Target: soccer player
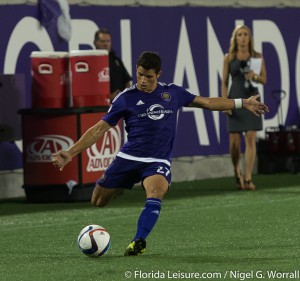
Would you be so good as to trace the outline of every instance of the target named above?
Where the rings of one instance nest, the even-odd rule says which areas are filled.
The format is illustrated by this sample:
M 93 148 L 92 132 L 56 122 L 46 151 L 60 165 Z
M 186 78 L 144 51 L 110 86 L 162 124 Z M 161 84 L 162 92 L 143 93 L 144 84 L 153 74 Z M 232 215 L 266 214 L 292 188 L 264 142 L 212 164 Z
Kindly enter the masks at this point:
M 237 108 L 244 108 L 258 115 L 268 111 L 267 106 L 257 101 L 258 95 L 245 99 L 227 99 L 219 97 L 213 98 L 197 96 L 190 93 L 183 88 L 172 84 L 165 84 L 158 82 L 161 72 L 161 59 L 157 53 L 146 51 L 141 54 L 137 60 L 136 71 L 137 83 L 132 87 L 121 92 L 114 100 L 106 115 L 97 123 L 86 131 L 78 141 L 66 151 L 59 151 L 53 155 L 53 164 L 61 170 L 72 158 L 97 142 L 111 127 L 116 125 L 120 119 L 124 118 L 128 135 L 128 140 L 122 147 L 113 162 L 107 169 L 102 177 L 98 178 L 91 200 L 95 206 L 102 207 L 118 194 L 122 188 L 131 189 L 135 183 L 141 182 L 146 194 L 146 202 L 138 220 L 136 233 L 132 241 L 125 251 L 125 256 L 142 254 L 146 247 L 146 239 L 156 223 L 160 214 L 161 204 L 171 182 L 171 170 L 172 152 L 176 131 L 177 112 L 182 106 L 203 108 L 209 110 L 215 110 L 222 111 Z

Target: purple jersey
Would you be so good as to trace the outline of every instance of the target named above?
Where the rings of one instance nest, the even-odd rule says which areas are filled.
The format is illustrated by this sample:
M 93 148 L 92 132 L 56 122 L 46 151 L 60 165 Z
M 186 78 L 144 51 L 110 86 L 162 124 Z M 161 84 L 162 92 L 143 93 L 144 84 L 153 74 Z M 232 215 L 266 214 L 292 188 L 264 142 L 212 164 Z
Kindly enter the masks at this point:
M 110 126 L 115 126 L 119 120 L 123 117 L 126 125 L 125 129 L 128 134 L 128 141 L 122 147 L 118 156 L 128 159 L 145 162 L 164 162 L 170 165 L 172 156 L 171 155 L 176 132 L 177 120 L 177 113 L 178 109 L 189 104 L 194 100 L 195 96 L 179 86 L 172 84 L 167 85 L 159 82 L 157 87 L 152 93 L 147 93 L 139 90 L 136 85 L 119 94 L 114 100 L 108 112 L 103 118 Z

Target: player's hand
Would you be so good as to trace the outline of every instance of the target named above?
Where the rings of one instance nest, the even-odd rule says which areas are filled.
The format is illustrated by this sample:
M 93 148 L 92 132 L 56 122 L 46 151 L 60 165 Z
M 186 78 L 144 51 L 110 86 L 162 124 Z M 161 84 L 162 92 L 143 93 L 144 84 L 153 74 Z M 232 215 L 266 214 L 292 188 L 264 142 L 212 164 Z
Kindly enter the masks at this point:
M 68 151 L 65 151 L 61 150 L 53 154 L 52 161 L 53 165 L 58 168 L 59 168 L 60 171 L 62 171 L 65 165 L 66 166 L 70 161 L 71 163 L 72 157 Z
M 252 112 L 257 116 L 259 116 L 265 113 L 265 112 L 269 112 L 269 111 L 268 107 L 264 104 L 258 101 L 258 99 L 260 95 L 258 94 L 256 95 L 251 97 L 245 100 L 243 100 L 243 107 L 248 110 Z

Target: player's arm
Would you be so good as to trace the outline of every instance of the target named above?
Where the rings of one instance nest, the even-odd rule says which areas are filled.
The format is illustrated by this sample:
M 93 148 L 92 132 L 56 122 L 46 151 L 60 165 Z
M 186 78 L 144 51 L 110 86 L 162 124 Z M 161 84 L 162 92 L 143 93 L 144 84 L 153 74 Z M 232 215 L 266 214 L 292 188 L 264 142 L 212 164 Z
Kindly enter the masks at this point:
M 78 141 L 72 146 L 68 149 L 68 151 L 72 157 L 73 157 L 80 153 L 94 144 L 99 141 L 100 138 L 104 135 L 106 131 L 108 131 L 111 127 L 108 123 L 103 120 L 100 120 L 100 121 L 86 131 Z
M 111 127 L 108 123 L 103 120 L 101 120 L 93 126 L 86 131 L 77 142 L 73 145 L 66 151 L 61 150 L 53 154 L 52 162 L 54 166 L 58 167 L 61 171 L 62 170 L 64 166 L 71 162 L 72 158 L 91 146 L 97 142 Z
M 268 112 L 268 107 L 264 104 L 258 101 L 257 99 L 259 98 L 259 94 L 246 99 L 230 99 L 219 97 L 208 97 L 196 96 L 192 103 L 188 106 L 190 107 L 194 107 L 201 108 L 213 111 L 220 111 L 236 109 L 244 108 L 252 112 L 256 115 L 258 116 L 266 112 Z

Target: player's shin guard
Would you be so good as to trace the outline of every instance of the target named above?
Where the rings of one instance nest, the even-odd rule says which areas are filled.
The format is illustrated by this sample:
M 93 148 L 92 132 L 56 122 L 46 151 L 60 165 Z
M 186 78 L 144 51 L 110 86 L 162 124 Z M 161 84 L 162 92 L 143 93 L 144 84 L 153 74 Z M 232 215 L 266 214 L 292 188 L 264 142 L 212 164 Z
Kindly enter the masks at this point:
M 132 240 L 134 241 L 141 238 L 145 240 L 149 234 L 152 230 L 158 219 L 160 213 L 161 207 L 161 200 L 156 198 L 147 198 L 146 203 L 138 221 L 137 231 L 134 239 Z

